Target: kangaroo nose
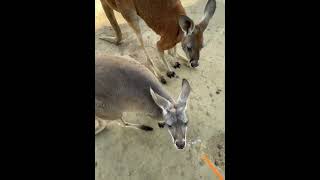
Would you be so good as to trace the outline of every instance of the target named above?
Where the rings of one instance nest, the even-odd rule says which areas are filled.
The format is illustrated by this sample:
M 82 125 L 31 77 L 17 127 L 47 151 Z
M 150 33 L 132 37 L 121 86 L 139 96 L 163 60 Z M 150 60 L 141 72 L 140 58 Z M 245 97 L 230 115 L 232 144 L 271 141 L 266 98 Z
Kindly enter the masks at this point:
M 191 61 L 191 66 L 194 68 L 200 65 L 199 64 L 199 63 L 195 61 Z
M 185 141 L 176 141 L 176 145 L 178 149 L 183 149 L 185 146 Z

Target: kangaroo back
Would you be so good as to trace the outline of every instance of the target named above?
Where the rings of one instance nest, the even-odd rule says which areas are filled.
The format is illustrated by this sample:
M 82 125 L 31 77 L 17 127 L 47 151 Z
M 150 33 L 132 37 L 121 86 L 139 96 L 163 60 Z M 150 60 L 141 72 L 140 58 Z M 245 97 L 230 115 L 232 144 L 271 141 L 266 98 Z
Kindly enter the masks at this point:
M 103 107 L 98 113 L 110 114 L 126 112 L 141 111 L 155 116 L 161 114 L 160 108 L 154 102 L 150 94 L 150 87 L 156 92 L 167 99 L 172 100 L 170 96 L 167 92 L 161 85 L 153 74 L 143 65 L 132 59 L 114 56 L 105 56 L 96 58 L 95 67 L 95 91 L 96 105 L 100 103 L 100 107 Z
M 180 15 L 186 15 L 186 14 L 185 10 L 181 4 L 180 0 L 133 0 L 135 3 L 135 7 L 138 14 L 146 23 L 146 24 L 158 34 L 160 35 L 164 35 L 168 33 L 173 33 L 177 34 L 180 28 L 179 29 L 178 23 L 178 19 Z

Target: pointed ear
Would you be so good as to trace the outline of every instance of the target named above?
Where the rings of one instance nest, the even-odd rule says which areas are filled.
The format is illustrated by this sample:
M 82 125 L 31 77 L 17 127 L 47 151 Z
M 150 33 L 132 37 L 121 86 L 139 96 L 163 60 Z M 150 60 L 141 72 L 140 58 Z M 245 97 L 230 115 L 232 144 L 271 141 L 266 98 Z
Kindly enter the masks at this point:
M 187 35 L 190 35 L 193 31 L 195 26 L 193 21 L 188 17 L 184 15 L 181 15 L 179 18 L 179 25 L 184 33 Z
M 214 14 L 214 13 L 216 9 L 216 0 L 208 0 L 208 1 L 205 7 L 204 14 L 201 21 L 198 26 L 199 26 L 201 31 L 203 32 L 207 27 L 210 20 Z
M 182 89 L 180 94 L 178 100 L 177 104 L 179 104 L 179 106 L 184 108 L 186 107 L 188 98 L 191 91 L 191 88 L 189 82 L 185 79 L 183 79 L 182 82 Z
M 164 111 L 167 111 L 168 110 L 173 106 L 171 102 L 166 99 L 153 91 L 153 90 L 150 86 L 150 93 L 152 97 L 152 98 L 157 105 Z

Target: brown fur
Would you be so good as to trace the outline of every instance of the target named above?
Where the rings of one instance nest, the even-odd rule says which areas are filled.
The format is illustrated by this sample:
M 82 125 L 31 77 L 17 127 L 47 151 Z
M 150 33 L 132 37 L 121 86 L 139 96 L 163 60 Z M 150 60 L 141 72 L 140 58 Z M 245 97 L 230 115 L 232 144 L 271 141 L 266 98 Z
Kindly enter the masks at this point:
M 198 25 L 194 25 L 194 23 L 190 18 L 186 16 L 186 12 L 181 3 L 180 0 L 100 0 L 103 6 L 105 12 L 113 28 L 116 32 L 116 37 L 101 38 L 118 45 L 122 39 L 121 32 L 113 13 L 113 10 L 120 12 L 129 25 L 134 31 L 147 58 L 147 60 L 154 74 L 164 85 L 166 81 L 160 71 L 155 66 L 155 64 L 148 54 L 145 48 L 139 24 L 139 19 L 142 18 L 149 27 L 156 33 L 161 36 L 160 40 L 157 43 L 157 49 L 160 57 L 166 66 L 167 68 L 167 76 L 170 78 L 175 76 L 175 73 L 170 65 L 164 56 L 164 51 L 169 50 L 173 48 L 175 53 L 176 44 L 182 41 L 181 44 L 184 51 L 188 58 L 188 59 L 176 53 L 171 54 L 173 57 L 183 59 L 188 64 L 189 62 L 192 67 L 196 67 L 199 65 L 198 61 L 200 57 L 200 51 L 203 45 L 203 32 L 207 26 L 209 21 L 213 15 L 216 7 L 216 3 L 215 0 L 208 0 L 205 9 L 203 18 Z M 179 67 L 179 63 L 177 61 L 175 67 Z
M 110 7 L 124 15 L 123 13 L 128 14 L 132 11 L 135 11 L 146 23 L 154 32 L 161 36 L 160 40 L 157 44 L 158 48 L 162 50 L 166 50 L 171 48 L 181 41 L 183 33 L 179 26 L 178 21 L 180 15 L 186 15 L 185 9 L 184 9 L 179 0 L 100 0 L 105 1 L 110 5 Z M 165 16 L 163 15 L 165 11 Z

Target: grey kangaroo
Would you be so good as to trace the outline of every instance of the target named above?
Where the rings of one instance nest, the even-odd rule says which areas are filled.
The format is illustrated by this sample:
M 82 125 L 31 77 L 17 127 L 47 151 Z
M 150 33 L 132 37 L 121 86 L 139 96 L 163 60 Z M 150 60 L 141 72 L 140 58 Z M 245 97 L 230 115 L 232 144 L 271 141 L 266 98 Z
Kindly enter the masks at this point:
M 182 89 L 177 101 L 176 103 L 168 92 L 164 89 L 152 72 L 143 65 L 133 59 L 129 58 L 114 56 L 105 56 L 103 57 L 96 57 L 95 66 L 95 125 L 96 123 L 95 132 L 97 134 L 107 127 L 108 121 L 105 120 L 119 120 L 124 127 L 131 127 L 148 131 L 154 130 L 151 127 L 143 125 L 129 123 L 123 120 L 122 114 L 125 112 L 143 112 L 158 120 L 158 124 L 160 128 L 168 127 L 167 128 L 177 149 L 183 149 L 186 145 L 186 137 L 188 120 L 186 115 L 187 103 L 191 88 L 186 78 L 182 80 Z

